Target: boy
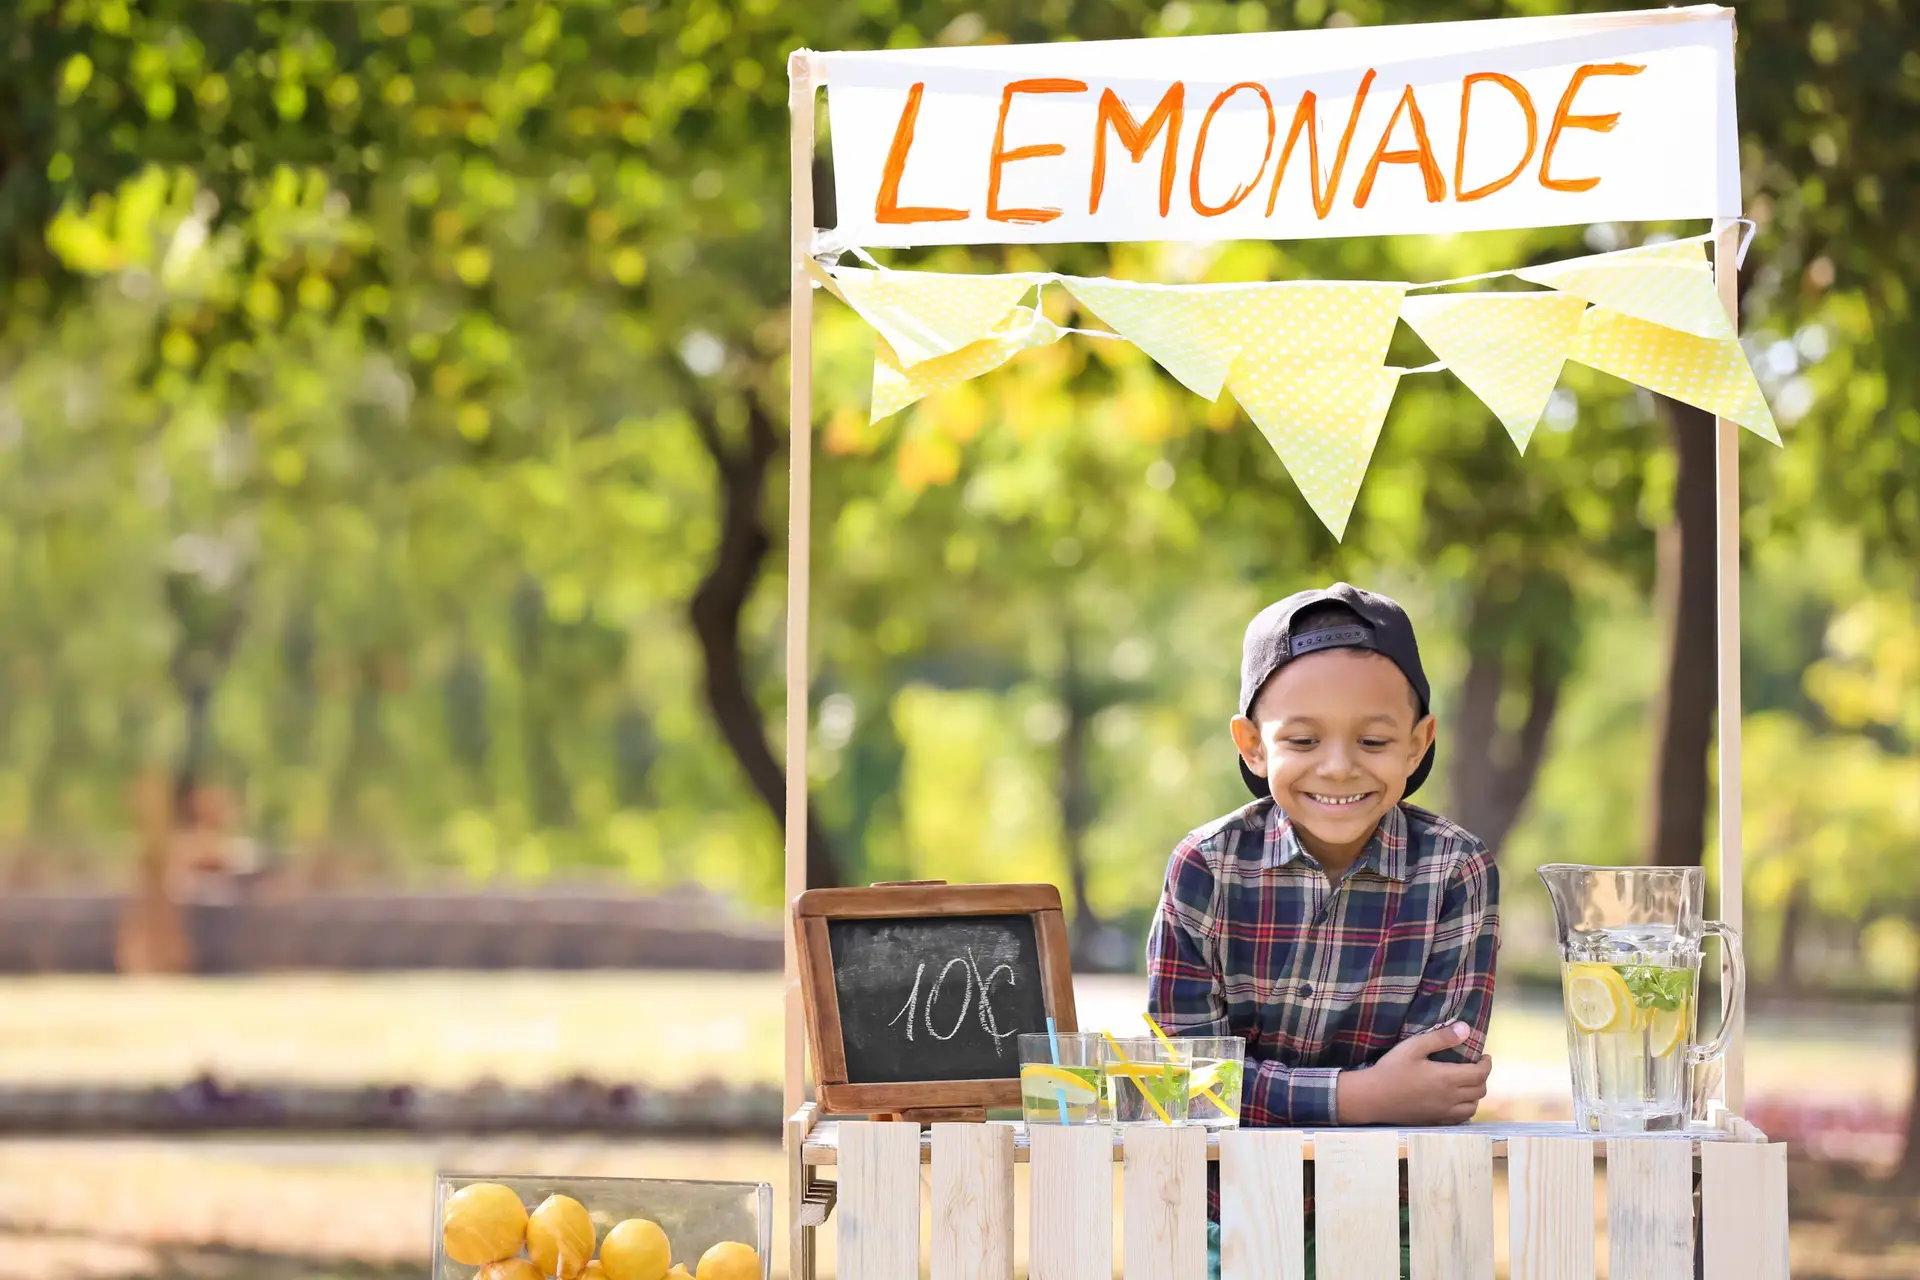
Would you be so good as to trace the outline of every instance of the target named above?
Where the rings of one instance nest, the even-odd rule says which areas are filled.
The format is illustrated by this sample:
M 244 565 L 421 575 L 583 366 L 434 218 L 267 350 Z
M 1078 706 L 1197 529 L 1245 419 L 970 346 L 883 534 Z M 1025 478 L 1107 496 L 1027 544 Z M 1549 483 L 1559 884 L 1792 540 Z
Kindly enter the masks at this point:
M 1290 596 L 1260 612 L 1245 631 L 1239 710 L 1230 727 L 1252 803 L 1189 834 L 1174 851 L 1149 940 L 1149 1010 L 1170 1035 L 1237 1035 L 1248 1041 L 1241 1123 L 1254 1126 L 1321 1127 L 1337 1124 L 1433 1125 L 1466 1122 L 1482 1100 L 1491 1060 L 1483 1055 L 1498 938 L 1498 880 L 1492 856 L 1480 841 L 1443 817 L 1402 802 L 1428 777 L 1434 758 L 1435 720 L 1411 622 L 1393 600 L 1340 583 Z M 1218 1183 L 1209 1188 L 1209 1274 L 1219 1277 Z M 1312 1276 L 1313 1236 L 1308 1232 L 1308 1275 Z

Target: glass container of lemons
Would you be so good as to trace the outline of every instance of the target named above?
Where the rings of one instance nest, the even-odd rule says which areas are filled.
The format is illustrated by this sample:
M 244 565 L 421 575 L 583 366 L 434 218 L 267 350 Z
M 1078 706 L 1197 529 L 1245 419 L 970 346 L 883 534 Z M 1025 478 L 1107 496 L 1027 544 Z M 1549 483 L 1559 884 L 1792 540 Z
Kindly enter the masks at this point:
M 433 1280 L 770 1280 L 772 1191 L 768 1184 L 621 1178 L 559 1178 L 442 1174 L 436 1181 Z

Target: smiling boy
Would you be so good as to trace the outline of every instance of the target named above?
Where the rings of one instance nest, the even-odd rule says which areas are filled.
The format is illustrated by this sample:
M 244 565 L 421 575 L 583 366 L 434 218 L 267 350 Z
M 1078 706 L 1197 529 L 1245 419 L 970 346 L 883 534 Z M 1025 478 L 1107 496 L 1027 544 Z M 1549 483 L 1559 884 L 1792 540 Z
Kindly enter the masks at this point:
M 1443 817 L 1405 802 L 1432 770 L 1436 726 L 1412 624 L 1394 601 L 1341 583 L 1291 596 L 1260 612 L 1245 633 L 1239 707 L 1230 727 L 1252 803 L 1189 834 L 1173 853 L 1149 940 L 1149 1010 L 1170 1034 L 1240 1036 L 1248 1043 L 1241 1123 L 1256 1126 L 1321 1127 L 1338 1124 L 1446 1125 L 1469 1120 L 1482 1099 L 1491 1062 L 1483 1053 L 1498 940 L 1498 878 L 1486 845 Z M 1210 1195 L 1210 1253 L 1218 1274 L 1218 1187 Z

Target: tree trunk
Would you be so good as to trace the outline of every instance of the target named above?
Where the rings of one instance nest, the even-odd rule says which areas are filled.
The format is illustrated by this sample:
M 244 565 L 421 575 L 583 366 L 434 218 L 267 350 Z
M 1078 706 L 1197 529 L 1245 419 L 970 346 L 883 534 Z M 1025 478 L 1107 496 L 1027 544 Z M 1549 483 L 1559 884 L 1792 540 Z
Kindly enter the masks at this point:
M 691 404 L 695 426 L 714 463 L 721 483 L 720 537 L 711 564 L 691 599 L 688 616 L 703 657 L 705 699 L 723 738 L 757 794 L 784 828 L 786 782 L 784 770 L 774 754 L 750 686 L 740 642 L 740 618 L 772 545 L 762 509 L 768 473 L 780 443 L 773 423 L 755 397 L 747 396 L 745 441 L 736 449 L 726 445 L 707 405 Z M 815 808 L 808 806 L 806 876 L 809 887 L 831 887 L 843 883 L 839 863 Z
M 1063 649 L 1060 694 L 1065 720 L 1059 751 L 1059 797 L 1064 855 L 1067 863 L 1073 918 L 1071 945 L 1075 964 L 1085 967 L 1091 959 L 1091 947 L 1102 926 L 1089 901 L 1085 838 L 1093 816 L 1093 808 L 1087 749 L 1092 709 L 1082 676 L 1074 627 L 1069 623 L 1062 629 Z
M 1894 1176 L 1897 1184 L 1920 1191 L 1920 973 L 1917 972 L 1914 986 L 1910 1054 L 1910 1091 L 1902 1156 Z M 1915 914 L 1914 925 L 1920 929 L 1920 914 Z
M 1709 413 L 1660 396 L 1656 400 L 1670 433 L 1677 462 L 1673 520 L 1658 534 L 1657 595 L 1667 630 L 1667 669 L 1656 713 L 1655 766 L 1647 855 L 1649 862 L 1666 867 L 1699 865 L 1704 849 L 1709 792 L 1708 761 L 1716 704 L 1717 648 L 1716 632 L 1715 421 Z
M 1484 594 L 1476 598 L 1469 624 L 1470 661 L 1458 695 L 1458 715 L 1448 740 L 1452 761 L 1450 771 L 1452 816 L 1497 854 L 1513 828 L 1535 784 L 1568 666 L 1550 638 L 1538 635 L 1526 641 L 1526 714 L 1518 729 L 1503 728 L 1498 713 L 1514 663 L 1502 628 L 1494 621 L 1499 606 Z
M 1799 972 L 1801 935 L 1807 926 L 1811 901 L 1808 881 L 1802 877 L 1794 880 L 1783 908 L 1780 933 L 1771 985 L 1781 995 L 1797 994 L 1802 985 Z

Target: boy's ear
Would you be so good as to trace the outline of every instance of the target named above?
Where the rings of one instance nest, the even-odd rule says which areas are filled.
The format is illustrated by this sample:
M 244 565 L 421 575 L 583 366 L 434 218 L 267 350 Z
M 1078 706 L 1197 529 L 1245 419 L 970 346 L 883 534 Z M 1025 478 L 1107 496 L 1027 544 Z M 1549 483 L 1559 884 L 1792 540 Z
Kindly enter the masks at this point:
M 1430 712 L 1416 723 L 1413 733 L 1412 763 L 1417 767 L 1418 763 L 1432 746 L 1437 734 L 1437 720 Z
M 1264 777 L 1266 773 L 1265 748 L 1257 724 L 1246 716 L 1234 716 L 1230 726 L 1231 734 L 1242 759 L 1251 770 Z

